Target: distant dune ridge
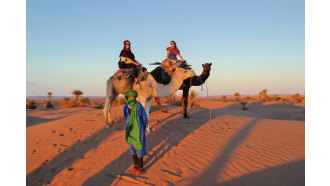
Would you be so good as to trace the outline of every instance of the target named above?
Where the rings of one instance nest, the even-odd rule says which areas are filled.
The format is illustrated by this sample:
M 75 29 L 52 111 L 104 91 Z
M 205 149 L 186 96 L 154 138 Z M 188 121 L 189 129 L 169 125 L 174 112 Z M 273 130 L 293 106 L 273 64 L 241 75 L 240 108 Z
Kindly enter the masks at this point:
M 132 177 L 126 173 L 132 166 L 132 162 L 125 139 L 125 129 L 122 109 L 124 105 L 118 105 L 111 110 L 114 121 L 112 128 L 106 129 L 102 110 L 88 107 L 27 110 L 26 147 L 26 165 L 27 185 L 40 185 L 44 184 L 57 185 L 135 185 L 139 184 L 164 185 L 230 185 L 305 185 L 305 109 L 304 102 L 248 102 L 248 110 L 242 110 L 239 102 L 222 102 L 217 99 L 212 100 L 200 99 L 200 108 L 189 109 L 191 118 L 188 123 L 182 118 L 181 107 L 168 105 L 164 107 L 169 113 L 160 113 L 158 106 L 152 106 L 150 116 L 150 127 L 152 132 L 147 134 L 147 155 L 144 159 L 145 163 L 146 174 L 139 177 Z M 208 107 L 212 113 L 212 119 L 210 120 Z

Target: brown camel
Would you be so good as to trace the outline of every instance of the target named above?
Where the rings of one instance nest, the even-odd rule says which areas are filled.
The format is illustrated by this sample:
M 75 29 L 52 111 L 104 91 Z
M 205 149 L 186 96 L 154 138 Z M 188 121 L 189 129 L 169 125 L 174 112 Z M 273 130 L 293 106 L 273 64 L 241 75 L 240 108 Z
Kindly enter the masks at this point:
M 188 98 L 190 87 L 193 86 L 198 86 L 202 85 L 206 81 L 210 74 L 211 68 L 212 63 L 204 63 L 206 64 L 202 64 L 203 68 L 203 72 L 198 76 L 194 76 L 194 77 L 185 79 L 182 84 L 180 88 L 180 90 L 183 90 L 182 102 L 183 112 L 183 117 L 189 119 L 189 117 L 187 114 L 187 108 Z M 167 111 L 164 111 L 161 105 L 159 97 L 155 97 L 155 99 L 157 103 L 160 108 L 161 112 L 165 113 Z M 191 86 L 190 86 L 190 78 L 191 80 L 192 82 L 191 81 Z

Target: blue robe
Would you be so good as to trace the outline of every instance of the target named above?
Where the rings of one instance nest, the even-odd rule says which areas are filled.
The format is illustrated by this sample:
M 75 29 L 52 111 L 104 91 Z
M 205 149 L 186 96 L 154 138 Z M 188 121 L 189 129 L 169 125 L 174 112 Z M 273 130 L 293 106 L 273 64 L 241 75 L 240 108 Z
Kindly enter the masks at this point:
M 145 135 L 145 129 L 147 125 L 148 127 L 148 118 L 144 108 L 141 103 L 137 102 L 137 110 L 138 120 L 140 132 L 140 140 L 142 144 L 142 154 L 144 157 L 147 153 L 146 152 Z M 128 106 L 127 103 L 124 107 L 124 115 L 126 119 L 126 130 L 129 123 L 130 116 L 129 115 Z

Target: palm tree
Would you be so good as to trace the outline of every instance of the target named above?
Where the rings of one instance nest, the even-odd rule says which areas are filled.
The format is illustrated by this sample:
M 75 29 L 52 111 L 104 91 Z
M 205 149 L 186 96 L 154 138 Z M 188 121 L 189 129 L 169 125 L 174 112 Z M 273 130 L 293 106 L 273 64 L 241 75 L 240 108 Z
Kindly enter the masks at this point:
M 72 93 L 72 94 L 76 96 L 75 101 L 77 101 L 79 97 L 79 96 L 83 95 L 83 92 L 81 90 L 75 89 L 77 90 L 73 90 Z
M 50 102 L 51 102 L 51 96 L 54 94 L 52 92 L 48 92 L 47 94 Z

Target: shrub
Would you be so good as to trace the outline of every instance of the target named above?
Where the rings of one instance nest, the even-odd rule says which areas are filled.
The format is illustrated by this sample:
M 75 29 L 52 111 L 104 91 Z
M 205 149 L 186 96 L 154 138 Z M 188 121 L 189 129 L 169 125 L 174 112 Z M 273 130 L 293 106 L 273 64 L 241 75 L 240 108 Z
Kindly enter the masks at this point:
M 243 101 L 241 102 L 242 108 L 242 110 L 248 110 L 247 105 L 247 101 Z
M 240 96 L 241 96 L 237 91 L 234 95 L 235 99 L 234 97 L 234 101 L 240 101 Z
M 105 106 L 104 105 L 103 103 L 93 102 L 92 105 L 93 108 L 101 109 Z
M 43 107 L 46 108 L 54 108 L 54 106 L 50 103 L 52 102 L 49 101 L 45 102 Z
M 166 97 L 165 103 L 168 103 L 169 105 L 178 106 L 182 106 L 182 103 L 180 97 L 182 96 L 178 96 L 173 94 L 172 96 Z
M 228 101 L 227 97 L 223 95 L 220 100 L 223 102 L 227 102 Z
M 89 99 L 86 97 L 81 97 L 81 99 L 77 102 L 79 102 L 79 106 L 81 107 L 85 107 L 85 106 L 89 105 Z
M 30 100 L 30 101 L 27 102 L 26 107 L 28 109 L 36 109 L 37 107 L 35 101 Z
M 62 104 L 60 105 L 64 108 L 69 108 L 73 107 L 73 104 L 69 97 L 65 97 L 63 100 Z
M 291 96 L 291 97 L 293 101 L 301 101 L 301 95 L 298 93 L 295 94 Z
M 200 107 L 200 103 L 198 99 L 196 98 L 198 95 L 196 91 L 192 90 L 191 90 L 189 95 L 189 99 L 191 108 L 196 108 Z

